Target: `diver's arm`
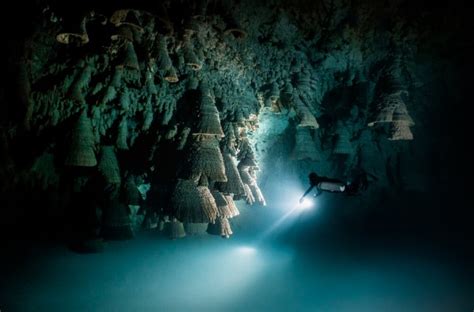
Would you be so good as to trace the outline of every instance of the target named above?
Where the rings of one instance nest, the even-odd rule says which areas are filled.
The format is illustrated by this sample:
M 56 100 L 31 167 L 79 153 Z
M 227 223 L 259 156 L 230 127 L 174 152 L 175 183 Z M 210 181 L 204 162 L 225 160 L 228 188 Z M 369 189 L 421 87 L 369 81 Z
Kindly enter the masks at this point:
M 299 201 L 301 203 L 306 195 L 311 192 L 311 191 L 314 187 L 316 185 L 311 185 L 302 196 Z
M 318 196 L 322 194 L 323 190 L 321 188 L 317 187 L 317 192 L 315 196 L 317 197 Z

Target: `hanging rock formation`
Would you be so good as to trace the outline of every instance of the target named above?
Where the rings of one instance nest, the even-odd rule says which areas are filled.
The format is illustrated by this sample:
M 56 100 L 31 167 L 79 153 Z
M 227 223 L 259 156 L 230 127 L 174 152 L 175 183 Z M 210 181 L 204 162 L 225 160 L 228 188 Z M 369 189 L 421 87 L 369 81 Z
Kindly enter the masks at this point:
M 450 36 L 460 30 L 443 20 L 431 20 L 429 15 L 413 17 L 416 4 L 394 2 L 386 7 L 365 1 L 336 0 L 332 1 L 194 1 L 183 0 L 144 4 L 125 1 L 129 5 L 74 3 L 68 8 L 56 1 L 36 2 L 30 9 L 37 15 L 28 22 L 29 31 L 13 39 L 6 60 L 14 76 L 8 84 L 0 87 L 1 112 L 0 117 L 0 196 L 7 199 L 10 191 L 30 193 L 39 186 L 25 181 L 41 181 L 44 198 L 62 198 L 55 207 L 65 219 L 75 197 L 73 188 L 100 175 L 96 194 L 88 194 L 91 203 L 104 214 L 98 225 L 109 236 L 130 236 L 130 215 L 146 214 L 144 220 L 167 218 L 166 226 L 172 238 L 184 237 L 186 227 L 192 232 L 193 224 L 219 222 L 221 236 L 228 237 L 232 234 L 230 219 L 239 213 L 233 202 L 266 205 L 267 181 L 278 178 L 282 170 L 292 170 L 302 177 L 315 170 L 324 175 L 350 180 L 352 171 L 363 170 L 377 176 L 380 194 L 393 193 L 402 170 L 428 170 L 441 167 L 434 161 L 425 161 L 420 150 L 450 142 L 442 135 L 442 143 L 430 142 L 427 133 L 441 125 L 431 107 L 443 105 L 428 90 L 444 77 L 430 67 L 443 49 L 429 35 L 440 30 L 448 42 L 457 42 Z M 132 175 L 151 185 L 150 193 L 134 212 L 126 208 L 124 180 Z M 16 201 L 6 201 L 5 223 L 31 214 L 31 209 L 16 209 Z M 405 157 L 408 152 L 418 156 Z M 451 86 L 463 85 L 452 81 Z M 54 205 L 46 201 L 42 206 Z

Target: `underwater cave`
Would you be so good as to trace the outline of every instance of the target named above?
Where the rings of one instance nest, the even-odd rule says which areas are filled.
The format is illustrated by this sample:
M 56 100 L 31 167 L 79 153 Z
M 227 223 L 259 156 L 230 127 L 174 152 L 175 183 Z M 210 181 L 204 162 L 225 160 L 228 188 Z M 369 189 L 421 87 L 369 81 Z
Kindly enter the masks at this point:
M 0 100 L 0 311 L 237 311 L 364 311 L 474 311 L 473 201 L 471 194 L 474 156 L 469 142 L 474 46 L 474 14 L 468 1 L 436 2 L 416 0 L 206 0 L 102 1 L 21 0 L 3 4 Z

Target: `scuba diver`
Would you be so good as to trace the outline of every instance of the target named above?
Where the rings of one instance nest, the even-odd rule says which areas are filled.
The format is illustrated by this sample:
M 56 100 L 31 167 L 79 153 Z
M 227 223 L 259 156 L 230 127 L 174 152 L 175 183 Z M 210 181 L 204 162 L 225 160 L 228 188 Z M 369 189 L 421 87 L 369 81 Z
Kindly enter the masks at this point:
M 326 177 L 317 175 L 314 171 L 309 174 L 310 186 L 303 195 L 298 202 L 302 203 L 306 195 L 310 193 L 315 186 L 317 189 L 317 194 L 314 196 L 319 196 L 323 191 L 330 192 L 339 193 L 343 193 L 349 196 L 353 196 L 358 195 L 361 191 L 365 191 L 368 187 L 369 181 L 369 177 L 375 180 L 378 180 L 377 177 L 360 169 L 354 176 L 354 179 L 345 183 L 341 180 Z

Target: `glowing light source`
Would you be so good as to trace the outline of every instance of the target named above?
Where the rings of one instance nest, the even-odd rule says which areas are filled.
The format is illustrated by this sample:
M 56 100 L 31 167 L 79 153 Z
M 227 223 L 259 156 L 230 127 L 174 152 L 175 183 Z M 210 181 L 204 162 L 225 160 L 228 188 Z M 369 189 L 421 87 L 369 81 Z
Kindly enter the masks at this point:
M 298 222 L 298 218 L 305 214 L 303 211 L 315 207 L 315 200 L 309 195 L 303 199 L 302 203 L 299 203 L 301 196 L 304 192 L 303 188 L 291 184 L 285 185 L 285 189 L 281 191 L 281 197 L 279 203 L 278 208 L 282 209 L 282 215 L 265 231 L 261 234 L 258 240 L 260 242 L 267 240 L 270 236 L 276 232 L 287 229 L 297 222 Z
M 298 206 L 299 209 L 308 209 L 313 207 L 314 206 L 314 202 L 313 200 L 308 198 L 304 198 L 303 200 Z

